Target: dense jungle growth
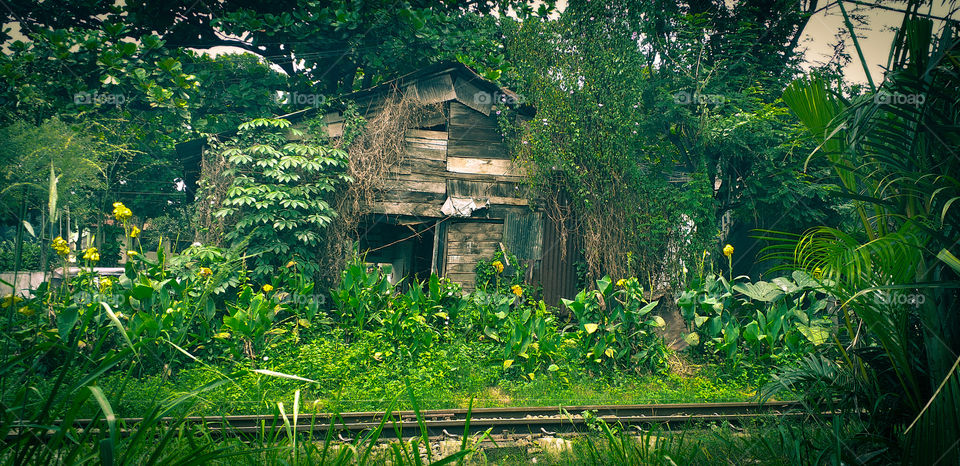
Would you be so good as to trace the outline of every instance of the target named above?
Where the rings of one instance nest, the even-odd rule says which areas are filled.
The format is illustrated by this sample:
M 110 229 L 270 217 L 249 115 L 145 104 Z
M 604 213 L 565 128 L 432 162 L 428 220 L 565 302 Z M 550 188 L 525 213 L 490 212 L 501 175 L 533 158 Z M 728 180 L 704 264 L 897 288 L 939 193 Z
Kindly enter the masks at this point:
M 911 0 L 884 5 L 852 1 L 377 1 L 334 0 L 110 2 L 14 0 L 4 3 L 0 83 L 0 464 L 193 464 L 540 463 L 561 464 L 960 464 L 960 29 L 955 2 Z M 440 239 L 458 213 L 416 220 L 377 209 L 409 157 L 408 131 L 453 133 L 451 106 L 400 79 L 433 65 L 453 63 L 505 93 L 461 103 L 497 122 L 481 131 L 497 132 L 519 177 L 512 192 L 546 228 L 535 253 L 510 247 L 506 234 L 483 254 L 442 251 Z M 800 400 L 804 417 L 634 432 L 597 419 L 559 455 L 532 448 L 516 457 L 498 457 L 482 436 L 463 436 L 453 451 L 435 458 L 428 434 L 378 447 L 382 428 L 348 441 L 297 436 L 300 413 L 453 408 Z M 287 435 L 222 439 L 185 420 L 190 415 L 277 414 Z M 810 60 L 805 33 L 828 13 L 840 21 L 829 60 Z M 896 19 L 892 42 L 883 57 L 866 55 L 860 41 L 881 13 Z M 419 272 L 384 260 L 384 251 L 408 239 L 434 248 Z M 555 300 L 544 270 L 548 254 L 570 269 L 569 293 Z M 442 254 L 470 256 L 467 284 L 436 267 Z M 461 170 L 441 187 L 444 191 L 469 178 Z M 883 76 L 871 74 L 866 61 L 885 63 Z M 374 113 L 367 97 L 387 87 Z M 402 231 L 370 248 L 371 236 Z M 851 67 L 864 68 L 865 82 L 850 79 Z M 79 419 L 91 419 L 99 428 L 78 428 Z M 141 418 L 133 430 L 119 418 Z

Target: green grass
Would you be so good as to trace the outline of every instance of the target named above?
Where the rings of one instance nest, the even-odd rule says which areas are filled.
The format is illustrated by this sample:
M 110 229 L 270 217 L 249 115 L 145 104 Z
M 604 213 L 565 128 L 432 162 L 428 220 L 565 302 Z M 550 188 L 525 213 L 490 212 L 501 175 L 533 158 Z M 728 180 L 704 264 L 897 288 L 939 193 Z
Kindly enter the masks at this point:
M 485 342 L 452 342 L 422 353 L 415 358 L 403 358 L 397 350 L 372 337 L 348 343 L 336 338 L 318 338 L 293 344 L 279 345 L 264 354 L 266 359 L 257 361 L 258 368 L 294 375 L 316 381 L 312 383 L 252 373 L 232 376 L 233 382 L 204 393 L 196 408 L 206 414 L 252 414 L 272 411 L 278 401 L 290 400 L 296 390 L 301 390 L 302 410 L 306 412 L 381 410 L 405 388 L 404 380 L 409 378 L 422 409 L 466 408 L 472 398 L 475 407 L 696 402 L 750 401 L 759 382 L 741 372 L 737 377 L 730 377 L 713 366 L 686 368 L 686 374 L 598 374 L 574 369 L 566 379 L 548 374 L 529 380 L 505 373 L 499 360 L 492 356 L 496 348 Z M 104 377 L 102 384 L 109 393 L 123 387 L 123 399 L 116 408 L 118 415 L 131 416 L 157 400 L 188 391 L 220 379 L 230 368 L 222 363 L 208 365 L 194 363 L 177 371 L 170 377 L 156 376 L 133 380 L 121 374 Z M 409 409 L 405 398 L 400 398 L 400 408 Z

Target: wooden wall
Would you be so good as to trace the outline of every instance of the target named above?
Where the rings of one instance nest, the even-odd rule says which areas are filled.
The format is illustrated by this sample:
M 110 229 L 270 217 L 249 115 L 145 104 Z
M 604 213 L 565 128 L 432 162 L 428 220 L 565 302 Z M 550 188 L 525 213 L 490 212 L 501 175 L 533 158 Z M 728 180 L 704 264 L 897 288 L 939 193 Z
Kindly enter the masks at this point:
M 455 73 L 421 77 L 415 82 L 404 82 L 402 88 L 410 95 L 415 95 L 426 103 L 442 103 L 442 113 L 429 118 L 423 128 L 411 129 L 405 133 L 405 149 L 400 163 L 390 170 L 386 190 L 379 195 L 371 213 L 395 216 L 406 220 L 429 222 L 444 218 L 441 208 L 448 197 L 470 198 L 488 202 L 488 208 L 475 211 L 470 217 L 446 219 L 437 232 L 435 250 L 436 271 L 463 285 L 466 291 L 474 290 L 476 265 L 479 260 L 491 257 L 503 244 L 512 250 L 514 245 L 526 251 L 531 263 L 539 262 L 542 218 L 537 214 L 532 218 L 522 168 L 513 161 L 502 137 L 496 115 L 488 104 L 473 98 L 481 90 L 476 78 Z M 341 131 L 339 115 L 332 114 L 327 116 L 329 132 L 333 136 Z M 375 97 L 365 106 L 368 119 L 377 112 L 378 102 Z M 517 228 L 534 225 L 533 237 Z M 513 228 L 505 237 L 505 220 L 509 218 Z
M 482 259 L 487 259 L 497 251 L 502 240 L 503 226 L 501 221 L 457 220 L 447 225 L 444 242 L 446 254 L 443 275 L 453 281 L 461 284 L 464 291 L 472 291 L 475 287 L 475 272 L 478 261 Z

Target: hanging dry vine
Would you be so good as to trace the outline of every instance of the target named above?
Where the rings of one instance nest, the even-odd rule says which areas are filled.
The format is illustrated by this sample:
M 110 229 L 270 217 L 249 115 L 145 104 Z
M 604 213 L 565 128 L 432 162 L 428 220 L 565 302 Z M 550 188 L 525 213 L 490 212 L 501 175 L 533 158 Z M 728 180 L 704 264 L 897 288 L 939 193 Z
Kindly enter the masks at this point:
M 343 135 L 331 142 L 336 146 L 347 150 L 349 158 L 348 173 L 354 181 L 346 188 L 338 192 L 332 204 L 339 215 L 338 219 L 326 229 L 325 262 L 322 266 L 329 276 L 321 277 L 322 281 L 332 285 L 338 278 L 340 270 L 344 269 L 348 258 L 353 254 L 353 242 L 358 236 L 357 228 L 365 215 L 369 213 L 379 193 L 386 189 L 391 170 L 404 162 L 405 134 L 408 129 L 419 127 L 427 116 L 441 110 L 441 104 L 423 104 L 413 97 L 403 95 L 395 87 L 371 108 L 360 110 L 365 111 L 367 118 L 363 118 L 357 109 L 349 107 L 344 113 Z

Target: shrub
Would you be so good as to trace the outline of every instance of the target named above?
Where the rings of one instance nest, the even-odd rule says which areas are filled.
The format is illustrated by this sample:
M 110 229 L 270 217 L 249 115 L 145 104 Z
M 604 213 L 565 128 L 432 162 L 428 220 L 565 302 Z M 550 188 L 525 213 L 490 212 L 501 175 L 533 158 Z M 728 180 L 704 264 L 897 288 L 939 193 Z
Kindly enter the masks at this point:
M 654 371 L 661 371 L 667 367 L 666 359 L 667 351 L 662 338 L 652 330 L 665 324 L 661 317 L 648 315 L 660 301 L 648 302 L 643 296 L 643 289 L 636 278 L 620 279 L 615 286 L 608 275 L 596 281 L 596 289 L 580 291 L 574 300 L 562 299 L 564 306 L 572 311 L 576 319 L 576 342 L 580 355 L 587 364 L 602 367 Z

